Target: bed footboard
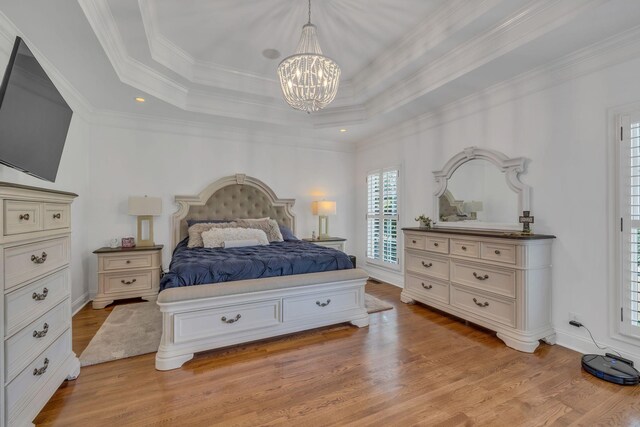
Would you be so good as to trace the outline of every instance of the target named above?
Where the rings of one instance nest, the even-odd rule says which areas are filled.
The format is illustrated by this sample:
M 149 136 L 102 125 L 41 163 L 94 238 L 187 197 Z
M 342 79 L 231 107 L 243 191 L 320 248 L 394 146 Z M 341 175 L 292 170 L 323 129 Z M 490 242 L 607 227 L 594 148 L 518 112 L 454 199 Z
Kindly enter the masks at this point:
M 353 269 L 289 276 L 169 289 L 160 293 L 158 301 L 163 317 L 163 332 L 156 359 L 156 370 L 169 370 L 178 368 L 193 357 L 194 353 L 258 340 L 329 325 L 347 322 L 359 327 L 367 326 L 370 320 L 365 307 L 365 294 L 364 289 L 368 276 L 364 270 Z

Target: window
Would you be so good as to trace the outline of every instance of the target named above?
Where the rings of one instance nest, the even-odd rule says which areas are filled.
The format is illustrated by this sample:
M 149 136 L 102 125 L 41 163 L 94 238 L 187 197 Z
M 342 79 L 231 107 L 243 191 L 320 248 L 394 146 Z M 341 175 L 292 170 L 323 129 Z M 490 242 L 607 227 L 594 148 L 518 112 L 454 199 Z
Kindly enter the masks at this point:
M 618 189 L 620 220 L 620 256 L 621 266 L 620 309 L 621 333 L 640 338 L 640 112 L 634 116 L 622 116 L 620 120 L 620 146 L 618 160 Z
M 395 169 L 385 169 L 369 173 L 367 179 L 367 261 L 377 263 L 395 268 L 399 267 L 398 250 L 398 189 L 399 171 Z

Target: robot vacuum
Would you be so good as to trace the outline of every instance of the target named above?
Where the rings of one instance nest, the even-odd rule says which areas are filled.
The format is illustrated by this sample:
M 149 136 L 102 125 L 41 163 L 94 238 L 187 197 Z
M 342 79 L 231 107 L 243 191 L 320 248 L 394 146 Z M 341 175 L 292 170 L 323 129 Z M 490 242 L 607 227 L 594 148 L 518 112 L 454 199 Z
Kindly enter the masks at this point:
M 633 361 L 608 353 L 603 356 L 594 354 L 587 354 L 582 356 L 582 368 L 587 372 L 597 377 L 606 381 L 622 385 L 637 385 L 640 381 L 640 373 L 633 366 Z

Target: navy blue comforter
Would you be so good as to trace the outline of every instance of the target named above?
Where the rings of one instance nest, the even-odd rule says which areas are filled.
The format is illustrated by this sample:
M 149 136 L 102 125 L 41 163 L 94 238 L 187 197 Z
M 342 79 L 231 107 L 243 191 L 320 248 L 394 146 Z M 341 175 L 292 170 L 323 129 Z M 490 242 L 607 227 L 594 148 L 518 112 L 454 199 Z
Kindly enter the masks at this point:
M 175 248 L 170 266 L 170 271 L 163 276 L 160 285 L 161 290 L 169 288 L 240 280 L 309 273 L 354 268 L 347 255 L 340 251 L 333 249 L 298 240 L 294 241 L 274 242 L 267 246 L 255 246 L 239 248 L 187 248 L 187 238 Z

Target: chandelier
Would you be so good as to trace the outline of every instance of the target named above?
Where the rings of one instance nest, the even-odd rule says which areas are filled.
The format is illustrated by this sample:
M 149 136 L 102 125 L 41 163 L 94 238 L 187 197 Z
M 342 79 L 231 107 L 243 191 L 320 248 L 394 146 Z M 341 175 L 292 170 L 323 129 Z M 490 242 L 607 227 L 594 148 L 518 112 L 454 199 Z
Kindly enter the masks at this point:
M 321 110 L 333 101 L 337 93 L 341 71 L 338 65 L 331 59 L 323 55 L 317 37 L 315 25 L 311 24 L 311 0 L 309 0 L 309 13 L 308 23 L 303 26 L 301 38 L 296 49 L 296 53 L 282 60 L 278 67 L 278 73 L 284 98 L 287 103 L 295 109 L 302 110 L 309 113 Z

